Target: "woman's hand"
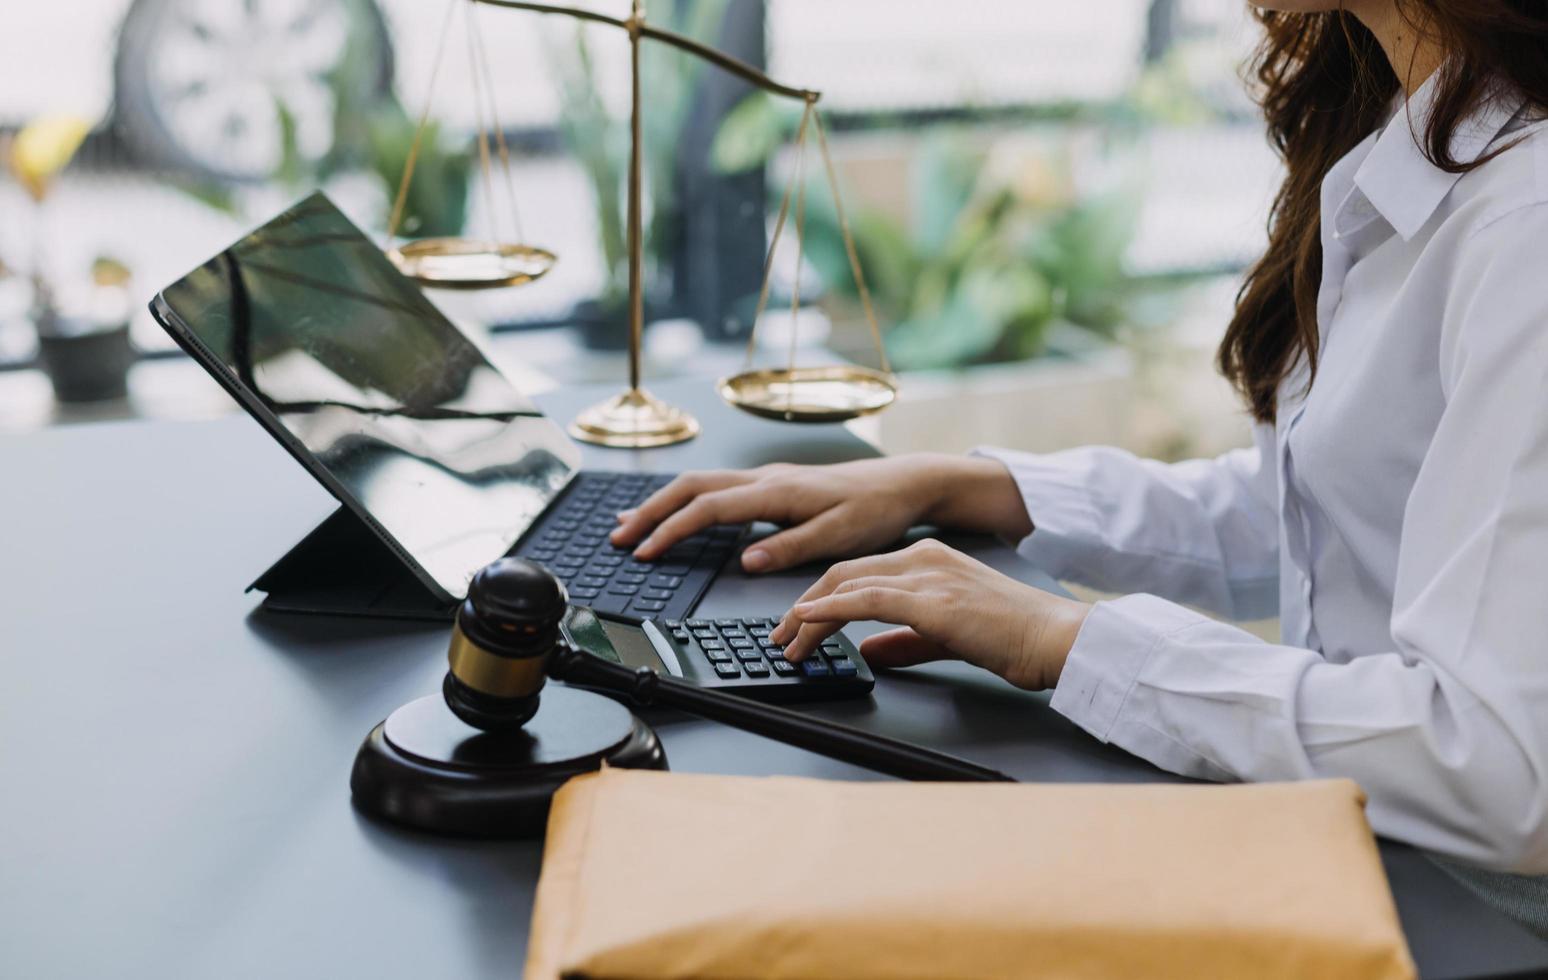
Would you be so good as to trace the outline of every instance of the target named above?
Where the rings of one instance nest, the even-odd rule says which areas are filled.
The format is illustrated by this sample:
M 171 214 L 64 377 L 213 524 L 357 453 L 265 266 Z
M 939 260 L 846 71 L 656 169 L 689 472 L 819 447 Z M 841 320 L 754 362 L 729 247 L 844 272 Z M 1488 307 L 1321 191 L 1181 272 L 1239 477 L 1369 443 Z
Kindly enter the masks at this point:
M 918 454 L 821 466 L 774 464 L 751 470 L 688 473 L 677 478 L 632 511 L 622 512 L 610 539 L 619 546 L 635 545 L 635 556 L 652 561 L 678 541 L 712 525 L 766 520 L 787 528 L 751 545 L 742 556 L 743 567 L 750 572 L 776 571 L 819 558 L 869 552 L 891 544 L 917 523 L 929 523 L 1021 537 L 1032 530 L 1019 493 L 1004 466 L 994 460 L 936 454 Z
M 771 635 L 774 642 L 786 645 L 786 659 L 801 660 L 847 622 L 870 620 L 899 624 L 901 628 L 868 637 L 859 648 L 873 667 L 900 667 L 941 659 L 961 659 L 994 672 L 1017 687 L 1036 690 L 1054 687 L 1090 606 L 1018 582 L 937 541 L 926 540 L 894 553 L 837 563 L 803 595 Z

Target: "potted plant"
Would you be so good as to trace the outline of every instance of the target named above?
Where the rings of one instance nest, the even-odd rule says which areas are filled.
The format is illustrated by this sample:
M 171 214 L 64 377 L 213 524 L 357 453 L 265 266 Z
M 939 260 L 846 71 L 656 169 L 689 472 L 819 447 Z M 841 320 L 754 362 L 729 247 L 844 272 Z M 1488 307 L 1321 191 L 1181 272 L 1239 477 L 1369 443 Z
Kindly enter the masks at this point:
M 31 319 L 37 334 L 39 358 L 60 402 L 87 402 L 121 398 L 127 394 L 127 375 L 135 357 L 129 336 L 128 270 L 120 263 L 103 259 L 94 264 L 90 281 L 63 296 L 48 279 L 44 251 L 45 205 L 57 174 L 70 162 L 89 131 L 89 122 L 76 117 L 63 115 L 42 117 L 24 127 L 11 142 L 6 158 L 10 170 L 34 203 Z
M 1113 340 L 1129 319 L 1135 288 L 1122 263 L 1138 214 L 1138 188 L 1122 148 L 1098 127 L 1064 125 L 1013 133 L 955 126 L 938 128 L 923 137 L 874 136 L 835 145 L 836 163 L 864 192 L 848 203 L 852 235 L 905 397 L 872 422 L 890 449 L 955 443 L 975 428 L 981 438 L 1027 445 L 1049 411 L 1066 421 L 1068 404 L 1094 439 L 1111 436 L 1111 422 L 1122 419 L 1129 386 L 1129 359 Z M 834 323 L 829 345 L 840 354 L 868 364 L 875 358 L 825 177 L 818 173 L 806 190 L 805 255 L 823 285 L 819 301 Z M 725 169 L 740 169 L 768 156 L 790 131 L 791 119 L 757 95 L 732 112 L 716 140 L 716 162 Z

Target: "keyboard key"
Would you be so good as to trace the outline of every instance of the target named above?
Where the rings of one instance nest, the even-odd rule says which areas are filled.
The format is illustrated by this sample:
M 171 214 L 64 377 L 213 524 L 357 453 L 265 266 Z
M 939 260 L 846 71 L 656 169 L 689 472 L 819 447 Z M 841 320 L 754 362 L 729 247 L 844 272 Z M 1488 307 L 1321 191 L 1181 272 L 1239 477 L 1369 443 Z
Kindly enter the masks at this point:
M 716 673 L 719 677 L 727 679 L 735 678 L 740 676 L 740 670 L 735 663 L 715 663 L 714 668 Z
M 576 584 L 583 587 L 600 589 L 606 586 L 608 581 L 605 576 L 601 577 L 584 574 L 576 578 Z
M 665 609 L 666 603 L 660 600 L 647 599 L 643 598 L 637 598 L 631 604 L 630 609 L 642 614 L 651 614 L 658 613 Z
M 641 595 L 644 598 L 659 600 L 668 600 L 674 595 L 673 591 L 647 587 L 642 590 Z
M 608 587 L 607 591 L 612 594 L 633 596 L 638 590 L 637 586 L 621 583 L 615 583 Z
M 682 585 L 683 578 L 679 576 L 665 575 L 657 574 L 650 579 L 650 585 L 664 589 L 676 589 Z
M 616 579 L 621 583 L 637 586 L 643 585 L 646 580 L 646 575 L 625 572 L 617 573 Z

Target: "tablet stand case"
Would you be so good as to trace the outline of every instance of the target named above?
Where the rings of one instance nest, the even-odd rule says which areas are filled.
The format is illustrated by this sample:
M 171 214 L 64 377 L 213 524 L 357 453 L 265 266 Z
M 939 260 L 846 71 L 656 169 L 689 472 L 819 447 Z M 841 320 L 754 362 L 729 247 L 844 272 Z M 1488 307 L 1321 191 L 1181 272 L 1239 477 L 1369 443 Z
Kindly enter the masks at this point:
M 441 601 L 406 567 L 401 558 L 351 511 L 342 505 L 259 577 L 246 590 L 267 593 L 261 607 L 276 612 L 451 622 L 457 605 Z

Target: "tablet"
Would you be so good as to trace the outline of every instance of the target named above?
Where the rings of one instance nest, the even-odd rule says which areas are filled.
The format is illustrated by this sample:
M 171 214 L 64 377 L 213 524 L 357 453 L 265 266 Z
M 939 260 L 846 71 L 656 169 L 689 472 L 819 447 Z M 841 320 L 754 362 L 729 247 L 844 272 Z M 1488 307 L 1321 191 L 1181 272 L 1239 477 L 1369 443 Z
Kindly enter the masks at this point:
M 150 305 L 158 322 L 339 500 L 390 546 L 440 602 L 461 600 L 473 573 L 506 553 L 563 489 L 579 467 L 580 453 L 562 430 L 510 384 L 466 335 L 450 321 L 323 195 L 315 193 L 160 292 Z

